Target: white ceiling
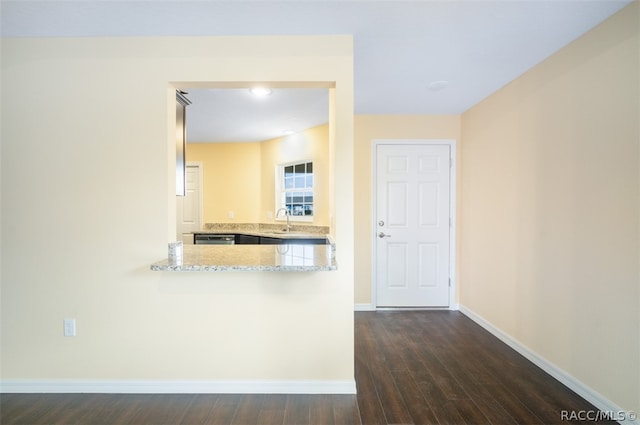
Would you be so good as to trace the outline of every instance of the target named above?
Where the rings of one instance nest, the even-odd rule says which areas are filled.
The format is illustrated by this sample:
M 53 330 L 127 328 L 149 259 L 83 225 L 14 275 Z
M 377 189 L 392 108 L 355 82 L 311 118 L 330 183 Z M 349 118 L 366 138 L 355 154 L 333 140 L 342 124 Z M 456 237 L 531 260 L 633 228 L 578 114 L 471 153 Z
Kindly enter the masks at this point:
M 193 103 L 187 108 L 187 142 L 257 142 L 283 136 L 288 132 L 297 132 L 328 122 L 329 104 L 328 89 L 273 89 L 270 95 L 262 97 L 255 96 L 247 89 L 187 89 L 186 97 Z
M 268 0 L 182 1 L 147 0 L 143 1 L 95 0 L 58 1 L 2 1 L 1 31 L 3 36 L 152 36 L 353 34 L 354 40 L 355 114 L 460 114 L 613 14 L 632 0 L 511 0 L 369 1 L 365 0 L 275 1 Z M 204 122 L 200 127 L 199 118 L 191 117 L 190 136 L 204 137 Z M 429 89 L 430 82 L 446 80 L 449 84 L 439 90 Z M 277 116 L 297 115 L 287 109 L 274 111 Z M 298 111 L 301 106 L 292 101 L 293 110 Z M 196 114 L 195 101 L 190 113 Z M 226 110 L 226 120 L 233 119 Z M 235 91 L 240 96 L 247 95 L 241 91 Z

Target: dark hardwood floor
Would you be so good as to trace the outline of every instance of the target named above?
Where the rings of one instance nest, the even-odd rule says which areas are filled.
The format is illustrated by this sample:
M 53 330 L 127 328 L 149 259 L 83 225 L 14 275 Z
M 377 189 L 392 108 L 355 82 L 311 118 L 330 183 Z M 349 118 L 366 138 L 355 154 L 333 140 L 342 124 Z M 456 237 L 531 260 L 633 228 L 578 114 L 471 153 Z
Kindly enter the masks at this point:
M 186 424 L 257 425 L 422 424 L 456 425 L 487 424 L 501 425 L 516 424 L 572 424 L 562 412 L 595 411 L 594 407 L 457 311 L 409 311 L 405 312 L 355 312 L 355 362 L 358 395 L 317 395 L 193 394 L 176 395 L 66 394 L 1 394 L 1 425 L 30 425 L 47 424 L 85 425 L 102 424 L 169 425 Z

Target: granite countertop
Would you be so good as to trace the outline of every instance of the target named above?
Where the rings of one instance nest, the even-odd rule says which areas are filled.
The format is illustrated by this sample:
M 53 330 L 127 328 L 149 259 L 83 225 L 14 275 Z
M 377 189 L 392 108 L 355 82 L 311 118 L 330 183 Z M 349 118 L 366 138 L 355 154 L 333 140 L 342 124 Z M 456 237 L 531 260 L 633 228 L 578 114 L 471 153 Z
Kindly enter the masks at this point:
M 300 224 L 296 223 L 291 225 L 291 230 L 286 232 L 282 229 L 287 225 L 283 223 L 272 223 L 268 224 L 262 223 L 206 223 L 204 229 L 192 233 L 197 234 L 238 234 L 286 239 L 323 239 L 328 237 L 328 227 L 324 226 L 316 226 Z M 327 242 L 332 243 L 329 237 Z
M 182 261 L 170 261 L 166 259 L 151 265 L 151 271 L 176 271 L 180 272 L 195 271 L 285 271 L 303 272 L 308 271 L 330 271 L 337 270 L 337 265 L 335 259 L 335 245 L 306 245 L 291 243 L 293 244 L 267 245 L 184 245 Z

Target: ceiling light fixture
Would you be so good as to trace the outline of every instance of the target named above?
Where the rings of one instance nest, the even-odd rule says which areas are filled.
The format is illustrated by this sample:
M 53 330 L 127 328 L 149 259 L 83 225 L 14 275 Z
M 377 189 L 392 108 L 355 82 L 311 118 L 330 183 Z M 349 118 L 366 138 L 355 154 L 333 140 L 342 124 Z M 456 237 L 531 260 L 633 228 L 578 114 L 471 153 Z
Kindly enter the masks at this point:
M 290 135 L 294 134 L 294 131 L 289 129 L 286 129 L 281 132 L 285 135 Z
M 259 97 L 264 97 L 269 95 L 272 94 L 272 90 L 268 88 L 260 87 L 256 87 L 249 89 L 252 94 Z

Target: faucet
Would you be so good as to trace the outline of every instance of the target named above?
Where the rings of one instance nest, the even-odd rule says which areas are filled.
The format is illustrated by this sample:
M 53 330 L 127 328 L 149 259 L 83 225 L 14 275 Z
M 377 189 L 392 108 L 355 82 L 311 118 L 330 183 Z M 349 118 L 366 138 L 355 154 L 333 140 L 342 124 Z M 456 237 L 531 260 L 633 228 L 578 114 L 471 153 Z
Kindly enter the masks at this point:
M 290 222 L 289 218 L 290 214 L 288 209 L 284 208 L 281 208 L 277 210 L 275 217 L 277 218 L 282 210 L 283 211 L 284 211 L 286 219 L 286 227 L 284 230 L 285 232 L 289 232 L 290 230 Z

